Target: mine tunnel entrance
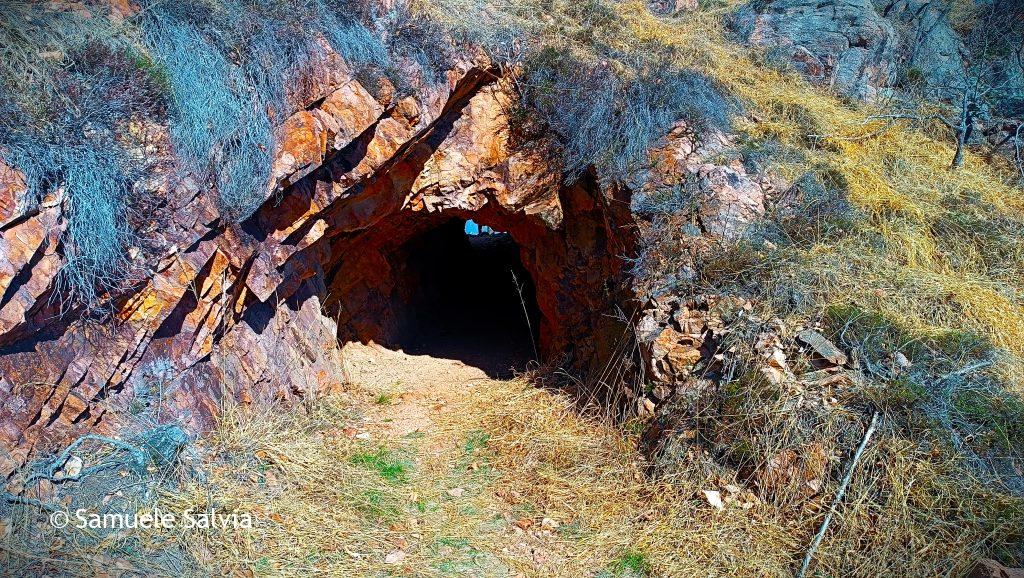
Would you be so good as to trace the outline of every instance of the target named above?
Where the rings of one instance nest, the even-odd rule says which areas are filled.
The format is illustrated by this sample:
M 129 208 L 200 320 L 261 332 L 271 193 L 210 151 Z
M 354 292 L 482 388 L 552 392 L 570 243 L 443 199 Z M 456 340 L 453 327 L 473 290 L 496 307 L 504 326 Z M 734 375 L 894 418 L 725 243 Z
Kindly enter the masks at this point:
M 501 378 L 535 359 L 569 377 L 573 385 L 599 397 L 606 391 L 618 390 L 624 374 L 635 374 L 637 349 L 630 341 L 628 313 L 634 310 L 628 269 L 629 257 L 635 254 L 633 229 L 627 197 L 603 196 L 595 183 L 581 179 L 580 183 L 560 189 L 556 204 L 531 204 L 529 211 L 510 212 L 501 204 L 473 197 L 452 205 L 438 207 L 419 198 L 408 199 L 367 226 L 331 236 L 330 245 L 319 252 L 324 273 L 322 307 L 337 325 L 339 342 L 375 343 L 409 353 L 462 361 Z M 352 210 L 355 216 L 367 207 L 357 204 Z
M 453 219 L 409 239 L 397 252 L 404 265 L 393 302 L 395 321 L 392 343 L 409 353 L 456 359 L 480 368 L 495 377 L 507 377 L 513 369 L 523 369 L 528 362 L 537 358 L 538 331 L 540 318 L 532 279 L 520 260 L 520 250 L 510 234 L 461 219 Z

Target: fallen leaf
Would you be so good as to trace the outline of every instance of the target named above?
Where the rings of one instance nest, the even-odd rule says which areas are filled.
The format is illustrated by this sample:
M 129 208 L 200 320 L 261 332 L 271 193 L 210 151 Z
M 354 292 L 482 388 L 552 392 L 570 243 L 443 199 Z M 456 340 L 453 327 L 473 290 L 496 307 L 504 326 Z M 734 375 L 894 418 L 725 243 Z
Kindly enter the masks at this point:
M 719 510 L 724 510 L 724 504 L 722 500 L 721 494 L 719 491 L 709 490 L 704 490 L 703 493 L 706 499 L 710 505 Z
M 395 550 L 385 556 L 384 562 L 387 564 L 392 565 L 398 564 L 402 562 L 406 559 L 406 553 L 401 550 Z
M 464 494 L 465 490 L 461 487 L 458 487 L 447 490 L 447 494 L 450 496 L 456 498 L 460 497 Z

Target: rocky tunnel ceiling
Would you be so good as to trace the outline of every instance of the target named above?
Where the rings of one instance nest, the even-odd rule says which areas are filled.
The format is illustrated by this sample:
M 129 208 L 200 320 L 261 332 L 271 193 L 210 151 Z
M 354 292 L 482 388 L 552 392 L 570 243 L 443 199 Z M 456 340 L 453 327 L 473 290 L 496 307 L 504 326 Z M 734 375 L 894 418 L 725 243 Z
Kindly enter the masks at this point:
M 567 186 L 550 160 L 545 143 L 528 143 L 512 148 L 505 116 L 508 94 L 482 76 L 478 86 L 455 98 L 420 137 L 407 143 L 370 178 L 352 182 L 351 176 L 374 152 L 363 141 L 378 133 L 368 131 L 334 153 L 324 165 L 286 189 L 281 202 L 268 205 L 250 226 L 284 236 L 279 250 L 288 256 L 279 270 L 283 279 L 296 278 L 294 264 L 316 260 L 316 275 L 322 283 L 320 301 L 338 325 L 338 338 L 394 343 L 404 321 L 400 313 L 416 300 L 416 275 L 410 275 L 409 244 L 429 232 L 454 221 L 471 220 L 508 233 L 518 249 L 518 259 L 528 276 L 537 309 L 537 347 L 541 361 L 557 361 L 589 374 L 611 353 L 601 349 L 619 343 L 624 327 L 613 315 L 616 309 L 625 310 L 630 297 L 626 266 L 635 244 L 627 191 L 602 189 L 590 174 Z M 276 221 L 290 222 L 344 187 L 341 197 L 300 229 L 277 228 Z M 416 114 L 400 102 L 390 114 L 408 118 Z

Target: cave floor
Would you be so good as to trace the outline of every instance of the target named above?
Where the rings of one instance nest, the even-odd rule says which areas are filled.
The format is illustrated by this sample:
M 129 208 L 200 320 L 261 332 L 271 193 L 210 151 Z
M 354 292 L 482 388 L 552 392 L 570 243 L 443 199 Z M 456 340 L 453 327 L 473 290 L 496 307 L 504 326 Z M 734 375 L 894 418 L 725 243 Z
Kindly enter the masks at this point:
M 398 438 L 426 431 L 435 426 L 432 416 L 458 397 L 466 394 L 471 384 L 489 381 L 488 373 L 505 364 L 494 361 L 484 362 L 482 367 L 465 363 L 459 360 L 406 353 L 371 344 L 348 343 L 344 350 L 346 372 L 350 385 L 370 395 L 380 408 L 373 417 L 380 433 L 391 438 Z M 486 353 L 477 353 L 482 358 Z

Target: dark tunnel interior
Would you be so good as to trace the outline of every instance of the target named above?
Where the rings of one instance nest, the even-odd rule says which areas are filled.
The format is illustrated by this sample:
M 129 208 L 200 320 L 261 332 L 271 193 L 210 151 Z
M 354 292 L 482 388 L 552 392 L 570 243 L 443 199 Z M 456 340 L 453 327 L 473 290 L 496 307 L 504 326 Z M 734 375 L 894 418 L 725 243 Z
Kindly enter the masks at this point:
M 395 288 L 403 294 L 392 302 L 400 311 L 393 311 L 398 321 L 392 343 L 409 353 L 456 359 L 481 368 L 494 377 L 507 377 L 516 370 L 522 370 L 529 361 L 537 358 L 536 348 L 540 316 L 536 301 L 534 284 L 520 260 L 518 246 L 508 233 L 494 231 L 471 221 L 454 219 L 409 239 L 398 252 L 404 260 L 403 287 Z

